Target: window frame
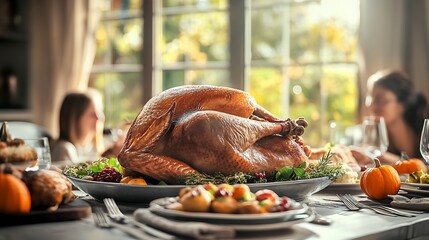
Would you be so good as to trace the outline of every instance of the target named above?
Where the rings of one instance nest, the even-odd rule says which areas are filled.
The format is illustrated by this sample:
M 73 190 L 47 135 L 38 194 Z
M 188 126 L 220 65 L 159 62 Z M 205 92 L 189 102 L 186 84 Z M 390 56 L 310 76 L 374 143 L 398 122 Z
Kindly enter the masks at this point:
M 340 63 L 347 64 L 357 65 L 357 62 L 333 61 L 324 61 L 306 62 L 298 64 L 294 63 L 290 63 L 287 57 L 289 53 L 287 39 L 283 37 L 284 45 L 282 55 L 286 56 L 279 62 L 272 62 L 268 60 L 251 60 L 251 18 L 252 10 L 257 9 L 271 8 L 279 4 L 289 6 L 292 4 L 306 4 L 314 2 L 320 2 L 320 0 L 306 0 L 302 1 L 284 0 L 254 3 L 249 0 L 227 0 L 226 7 L 215 7 L 203 9 L 199 9 L 191 7 L 174 7 L 162 8 L 162 1 L 156 0 L 143 0 L 140 12 L 136 11 L 127 17 L 120 17 L 113 14 L 103 17 L 103 20 L 108 20 L 127 19 L 139 17 L 143 19 L 142 33 L 143 43 L 140 56 L 141 60 L 141 64 L 114 64 L 94 65 L 91 73 L 141 73 L 140 78 L 142 89 L 142 98 L 140 101 L 143 106 L 146 103 L 155 95 L 159 93 L 163 90 L 163 77 L 162 75 L 164 70 L 201 70 L 221 69 L 229 72 L 229 82 L 231 87 L 249 92 L 250 74 L 252 68 L 264 67 L 280 69 L 283 80 L 282 88 L 286 89 L 290 89 L 290 82 L 288 79 L 288 68 L 295 66 L 318 66 L 322 67 Z M 160 43 L 159 38 L 162 33 L 162 22 L 164 16 L 180 15 L 189 13 L 212 12 L 215 11 L 226 11 L 229 22 L 229 27 L 228 31 L 229 37 L 229 59 L 224 62 L 216 62 L 194 63 L 189 62 L 169 64 L 162 64 L 161 53 L 160 46 L 156 43 Z M 329 119 L 325 119 L 327 114 L 326 104 L 326 96 L 321 96 L 321 107 L 320 111 L 322 121 L 329 121 Z M 289 115 L 290 96 L 283 96 L 281 105 L 284 113 Z M 289 25 L 285 23 L 283 34 L 287 34 Z M 324 72 L 321 72 L 321 80 L 323 77 Z M 358 85 L 356 90 L 360 91 Z M 108 51 L 112 51 L 110 46 Z

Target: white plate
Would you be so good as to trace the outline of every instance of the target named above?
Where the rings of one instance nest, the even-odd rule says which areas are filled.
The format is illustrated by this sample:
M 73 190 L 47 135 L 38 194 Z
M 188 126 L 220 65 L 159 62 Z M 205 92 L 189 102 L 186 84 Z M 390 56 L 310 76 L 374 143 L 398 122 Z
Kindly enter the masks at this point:
M 296 215 L 300 214 L 304 214 L 309 210 L 306 204 L 296 203 L 296 209 L 291 210 L 282 212 L 277 212 L 262 214 L 226 214 L 220 213 L 198 212 L 188 212 L 176 210 L 168 209 L 164 208 L 165 203 L 171 203 L 176 202 L 175 198 L 163 198 L 154 200 L 150 203 L 151 211 L 160 215 L 171 218 L 179 218 L 183 220 L 191 220 L 204 221 L 236 224 L 260 224 L 287 221 L 293 219 Z
M 154 200 L 150 204 L 150 211 L 158 215 L 170 219 L 174 219 L 184 221 L 195 221 L 202 222 L 225 225 L 235 225 L 239 226 L 246 225 L 263 225 L 283 223 L 287 221 L 293 221 L 303 219 L 310 217 L 308 206 L 306 204 L 296 203 L 296 209 L 282 212 L 277 212 L 262 214 L 224 214 L 220 213 L 198 212 L 188 212 L 163 208 L 166 202 L 171 203 L 173 198 L 162 198 Z
M 321 193 L 362 193 L 362 191 L 359 183 L 331 183 L 331 184 L 321 191 Z
M 314 215 L 307 214 L 308 217 L 299 218 L 295 220 L 286 221 L 277 223 L 265 224 L 260 224 L 240 225 L 229 224 L 227 225 L 222 225 L 222 226 L 235 228 L 234 229 L 237 231 L 248 232 L 253 232 L 266 231 L 273 230 L 284 229 L 303 222 L 308 222 L 312 221 L 315 217 Z
M 400 189 L 407 192 L 411 194 L 413 194 L 421 196 L 429 196 L 429 190 L 427 190 L 411 187 L 407 186 L 403 186 L 402 183 Z
M 416 188 L 422 189 L 429 190 L 429 184 L 415 183 L 411 183 L 401 182 L 401 185 L 409 186 L 414 187 L 418 187 Z
M 78 189 L 99 200 L 109 197 L 121 202 L 149 203 L 151 201 L 159 198 L 168 197 L 173 197 L 178 196 L 179 190 L 187 185 L 135 185 L 84 180 L 72 177 L 68 177 L 69 179 Z M 251 184 L 247 184 L 252 192 L 262 189 L 269 189 L 274 191 L 280 196 L 286 196 L 298 201 L 302 200 L 321 190 L 330 184 L 331 182 L 328 177 L 292 181 Z
M 226 224 L 223 222 L 219 221 L 213 224 L 215 224 L 219 226 L 223 226 L 233 228 L 237 231 L 242 232 L 256 232 L 273 230 L 284 229 L 303 222 L 310 222 L 314 220 L 315 216 L 310 210 L 308 213 L 300 214 L 295 216 L 289 220 L 288 221 L 284 221 L 271 223 L 267 223 L 245 224 Z M 157 212 L 153 212 L 159 216 L 163 216 Z

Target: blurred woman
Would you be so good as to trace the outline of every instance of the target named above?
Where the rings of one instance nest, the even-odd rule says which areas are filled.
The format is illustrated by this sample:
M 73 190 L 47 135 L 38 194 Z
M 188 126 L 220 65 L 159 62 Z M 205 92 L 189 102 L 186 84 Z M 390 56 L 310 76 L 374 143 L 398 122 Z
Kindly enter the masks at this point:
M 377 117 L 383 117 L 385 121 L 387 129 L 389 141 L 388 151 L 378 158 L 385 164 L 393 164 L 400 159 L 401 154 L 405 154 L 409 157 L 421 157 L 419 147 L 420 137 L 423 125 L 424 119 L 429 117 L 428 103 L 424 96 L 415 90 L 413 82 L 403 73 L 398 71 L 380 71 L 372 75 L 368 80 L 368 91 L 369 95 L 366 100 L 366 104 L 369 108 L 370 112 Z M 357 153 L 355 157 L 362 163 L 368 163 L 372 160 Z
M 118 155 L 125 141 L 125 139 L 130 127 L 131 127 L 132 122 L 128 121 L 127 121 L 123 123 L 122 123 L 117 131 L 116 141 L 114 141 L 112 145 L 104 152 L 103 152 L 101 156 L 104 157 L 110 158 L 115 157 Z
M 90 90 L 85 93 L 70 93 L 66 95 L 61 106 L 59 120 L 59 124 L 60 132 L 58 140 L 51 151 L 53 164 L 64 166 L 64 165 L 96 160 L 100 157 L 100 153 L 103 151 L 102 134 L 104 116 L 102 112 L 101 96 L 94 90 Z

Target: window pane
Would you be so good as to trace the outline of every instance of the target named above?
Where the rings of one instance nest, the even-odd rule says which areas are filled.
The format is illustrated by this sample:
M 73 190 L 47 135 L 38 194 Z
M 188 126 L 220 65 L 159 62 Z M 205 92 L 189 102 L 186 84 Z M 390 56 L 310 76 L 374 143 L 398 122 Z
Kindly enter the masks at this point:
M 111 7 L 111 0 L 101 0 L 98 2 L 99 6 L 99 7 L 102 12 L 106 12 L 110 11 Z
M 281 8 L 257 9 L 253 10 L 251 16 L 251 52 L 252 60 L 259 60 L 261 59 L 272 60 L 276 62 L 281 62 L 283 54 L 282 44 L 283 28 L 287 17 L 283 13 L 283 7 L 279 7 Z
M 270 8 L 266 7 L 252 9 L 251 21 L 252 37 L 251 44 L 252 60 L 259 60 L 263 59 L 278 63 L 285 62 L 299 63 L 310 62 L 331 61 L 343 61 L 347 62 L 356 61 L 357 38 L 357 34 L 359 15 L 359 1 L 342 1 L 338 6 L 337 1 L 327 0 L 323 0 L 320 4 L 317 2 L 313 2 L 302 4 L 289 4 L 285 3 L 276 5 Z M 251 3 L 257 5 L 253 0 Z
M 251 20 L 251 54 L 252 58 L 249 83 L 251 95 L 256 97 L 257 102 L 279 117 L 284 118 L 306 117 L 309 124 L 304 136 L 306 143 L 315 146 L 320 146 L 329 141 L 328 121 L 336 121 L 338 132 L 354 124 L 356 117 L 358 95 L 357 76 L 356 53 L 357 31 L 359 16 L 359 1 L 355 0 L 341 1 L 328 0 L 314 1 L 258 1 L 249 1 L 252 5 Z M 269 66 L 273 67 L 260 68 L 259 66 Z
M 340 1 L 330 0 L 323 0 L 321 3 L 323 23 L 322 34 L 324 45 L 323 43 L 322 54 L 325 61 L 342 61 L 347 62 L 356 61 L 357 57 L 357 35 L 359 23 L 359 1 L 357 0 Z
M 182 70 L 167 70 L 163 71 L 163 85 L 162 85 L 164 90 L 167 89 L 185 84 L 185 80 L 184 71 Z
M 121 11 L 136 10 L 141 10 L 142 0 L 112 0 L 112 4 L 111 6 L 113 11 Z
M 357 82 L 358 69 L 357 65 L 351 64 L 331 64 L 333 65 L 328 65 L 323 68 L 323 75 L 321 91 L 326 94 L 326 121 L 335 121 L 337 126 L 336 129 L 338 139 L 333 139 L 340 143 L 346 128 L 350 127 L 356 124 L 357 113 L 356 110 L 358 106 L 358 80 Z M 329 136 L 328 128 L 324 128 L 323 137 L 328 140 Z
M 108 55 L 108 50 L 110 46 L 108 40 L 109 42 L 109 40 L 106 29 L 106 22 L 100 22 L 100 23 L 96 31 L 96 52 L 94 60 L 94 65 L 110 64 L 108 63 L 110 63 Z
M 204 84 L 220 86 L 230 86 L 230 84 L 228 80 L 229 72 L 230 71 L 220 70 L 194 70 L 190 71 L 187 71 L 187 83 L 190 84 Z
M 199 85 L 203 84 L 221 86 L 230 86 L 230 82 L 228 81 L 229 71 L 225 70 L 189 70 L 185 71 L 181 70 L 164 70 L 163 73 L 163 90 L 170 88 L 182 85 L 194 85 L 199 84 Z
M 209 61 L 227 61 L 229 57 L 228 44 L 227 16 L 225 12 L 211 12 L 209 13 L 203 13 L 167 16 L 163 17 L 162 60 L 163 64 L 181 62 L 194 62 L 203 63 Z
M 275 115 L 280 118 L 285 118 L 287 113 L 283 110 L 282 97 L 288 95 L 282 90 L 285 89 L 281 87 L 283 82 L 281 69 L 275 68 L 252 68 L 250 74 L 249 91 L 250 95 L 256 99 L 257 103 L 265 108 Z
M 105 73 L 101 74 L 92 74 L 89 81 L 89 86 L 97 89 L 103 94 L 104 110 L 106 118 L 105 127 L 115 127 L 125 120 L 134 120 L 143 105 L 141 102 L 143 90 L 141 84 L 140 77 L 141 73 Z
M 188 6 L 193 6 L 199 8 L 218 7 L 223 7 L 223 8 L 227 6 L 227 1 L 225 0 L 163 0 L 163 7 L 169 7 Z
M 129 20 L 112 21 L 108 23 L 110 23 L 110 32 L 112 39 L 112 62 L 115 64 L 137 64 L 141 62 L 140 58 L 141 58 L 140 54 L 142 47 L 142 19 L 133 19 Z
M 292 5 L 290 12 L 290 35 L 288 40 L 290 43 L 290 54 L 289 58 L 291 63 L 320 62 L 321 60 L 320 51 L 322 40 L 320 29 L 321 27 L 320 10 L 320 6 L 316 3 L 310 3 L 312 4 L 296 5 Z
M 303 117 L 310 123 L 304 134 L 305 143 L 314 146 L 320 146 L 325 144 L 321 140 L 321 132 L 324 127 L 322 124 L 322 119 L 325 113 L 325 109 L 322 108 L 321 95 L 321 91 L 322 69 L 317 66 L 306 66 L 301 69 L 300 74 L 295 73 L 294 78 L 290 78 L 290 86 L 289 90 L 290 102 L 290 115 L 292 118 Z

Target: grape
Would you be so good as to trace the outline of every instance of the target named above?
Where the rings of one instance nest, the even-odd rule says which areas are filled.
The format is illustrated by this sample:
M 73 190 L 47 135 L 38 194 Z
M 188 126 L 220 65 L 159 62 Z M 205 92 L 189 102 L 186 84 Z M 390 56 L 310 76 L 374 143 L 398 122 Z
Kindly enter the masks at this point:
M 219 187 L 217 191 L 214 193 L 214 197 L 217 198 L 217 197 L 232 196 L 233 194 L 231 190 L 224 187 Z
M 115 169 L 108 166 L 105 166 L 107 167 L 103 170 L 97 173 L 93 176 L 94 181 L 113 182 L 117 182 L 119 183 L 122 178 L 122 175 Z

